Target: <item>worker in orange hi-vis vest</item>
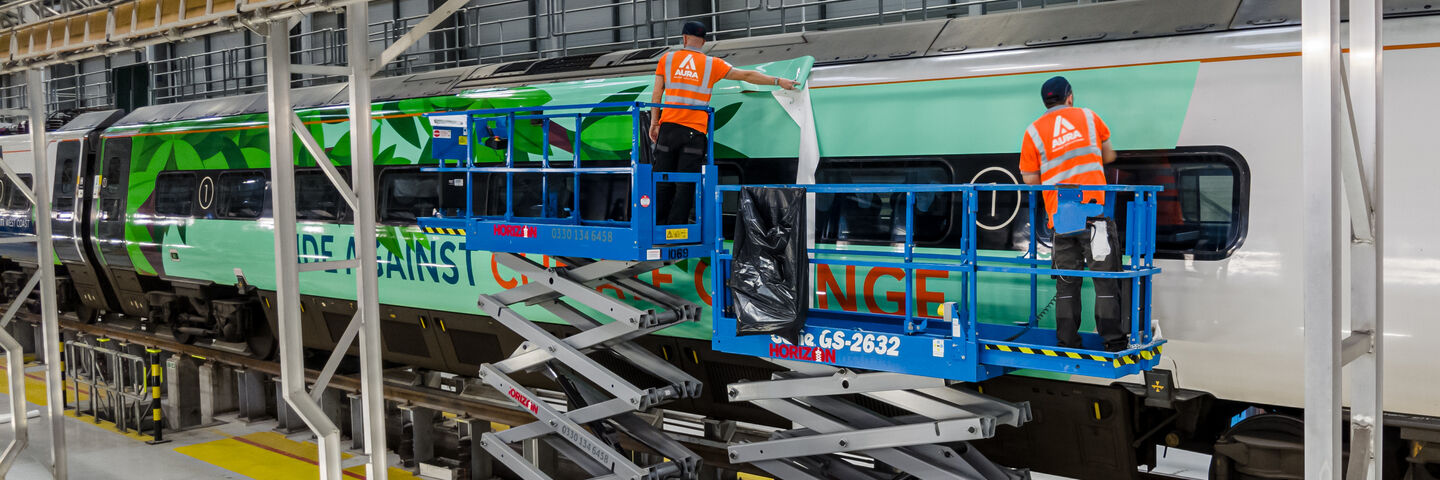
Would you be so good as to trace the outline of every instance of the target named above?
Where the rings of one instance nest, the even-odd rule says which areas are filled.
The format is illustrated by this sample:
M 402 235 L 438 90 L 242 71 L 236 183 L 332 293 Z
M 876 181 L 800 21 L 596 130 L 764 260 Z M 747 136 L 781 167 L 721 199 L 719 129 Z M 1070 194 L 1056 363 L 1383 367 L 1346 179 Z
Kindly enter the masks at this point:
M 683 48 L 666 54 L 658 63 L 651 102 L 693 106 L 709 106 L 712 86 L 722 79 L 736 80 L 758 85 L 776 85 L 788 90 L 797 88 L 796 81 L 771 76 L 757 71 L 737 69 L 721 59 L 707 56 L 700 51 L 706 40 L 707 28 L 702 22 L 690 21 L 682 27 Z M 705 161 L 709 115 L 700 110 L 670 108 L 652 112 L 648 135 L 654 144 L 653 172 L 699 172 Z M 656 188 L 657 212 L 656 225 L 693 224 L 694 184 L 659 183 Z
M 1019 169 L 1026 184 L 1043 184 L 1106 185 L 1103 166 L 1117 157 L 1109 142 L 1110 131 L 1101 118 L 1089 109 L 1074 107 L 1074 96 L 1069 83 L 1064 77 L 1056 76 L 1046 81 L 1042 87 L 1042 98 L 1048 110 L 1028 127 L 1023 138 Z M 1115 222 L 1103 216 L 1087 218 L 1086 228 L 1073 232 L 1054 232 L 1052 264 L 1054 269 L 1105 271 L 1120 271 L 1121 261 Z M 1126 326 L 1122 321 L 1121 288 L 1119 279 L 1094 278 L 1096 327 L 1107 351 L 1120 351 L 1128 348 Z M 1080 324 L 1082 277 L 1061 276 L 1056 279 L 1056 327 L 1058 346 L 1083 349 L 1078 331 Z M 1057 204 L 1057 193 L 1052 191 L 1043 195 L 1052 228 Z M 1104 204 L 1104 192 L 1088 191 L 1083 193 L 1082 202 Z

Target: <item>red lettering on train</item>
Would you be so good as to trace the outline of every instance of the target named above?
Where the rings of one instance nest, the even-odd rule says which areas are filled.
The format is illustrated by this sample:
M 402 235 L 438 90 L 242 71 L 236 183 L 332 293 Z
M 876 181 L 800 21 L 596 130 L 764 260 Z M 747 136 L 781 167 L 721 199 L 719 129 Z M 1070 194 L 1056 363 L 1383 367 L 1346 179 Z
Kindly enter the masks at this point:
M 695 290 L 702 302 L 709 306 L 713 306 L 713 300 L 705 285 L 706 278 L 705 273 L 709 266 L 709 262 L 705 260 L 697 260 L 694 269 L 693 275 Z
M 650 272 L 651 282 L 655 287 L 662 287 L 664 284 L 673 283 L 673 275 L 664 273 L 659 269 L 656 270 Z
M 844 274 L 845 284 L 842 290 L 828 264 L 817 264 L 817 283 L 819 288 L 817 292 L 819 308 L 829 309 L 829 299 L 833 297 L 842 310 L 853 312 L 857 310 L 857 298 L 855 294 L 855 266 L 851 265 L 845 266 Z
M 864 287 L 866 305 L 870 312 L 897 315 L 904 314 L 905 293 L 903 288 L 904 276 L 904 269 L 893 267 L 878 267 L 869 269 L 864 282 Z M 898 291 L 885 291 L 885 299 L 896 304 L 895 310 L 889 311 L 882 309 L 876 300 L 876 284 L 879 279 L 885 276 L 892 277 L 902 282 L 902 288 Z
M 918 303 L 916 310 L 916 315 L 933 318 L 937 318 L 936 309 L 930 307 L 931 304 L 941 304 L 945 301 L 943 292 L 931 291 L 928 284 L 928 279 L 949 279 L 949 272 L 933 270 L 916 270 L 915 298 Z

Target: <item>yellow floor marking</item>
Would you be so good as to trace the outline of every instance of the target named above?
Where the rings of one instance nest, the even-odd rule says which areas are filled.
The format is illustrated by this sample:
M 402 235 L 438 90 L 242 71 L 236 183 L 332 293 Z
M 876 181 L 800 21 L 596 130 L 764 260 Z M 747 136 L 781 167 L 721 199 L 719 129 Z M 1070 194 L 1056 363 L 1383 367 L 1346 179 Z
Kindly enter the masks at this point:
M 68 417 L 103 428 L 113 433 L 135 440 L 145 442 L 153 440 L 153 437 L 147 433 L 143 434 L 134 430 L 130 430 L 126 432 L 120 432 L 113 422 L 102 420 L 97 421 L 97 419 L 88 415 L 77 415 L 74 410 L 67 410 L 64 414 Z M 171 433 L 167 431 L 164 435 L 168 438 Z
M 48 405 L 46 394 L 45 372 L 36 372 L 34 373 L 27 373 L 25 389 L 27 401 L 38 406 L 44 406 Z M 0 394 L 9 393 L 9 378 L 7 370 L 4 366 L 0 366 Z M 67 381 L 65 387 L 69 400 L 73 402 L 77 393 L 73 385 Z M 89 394 L 82 392 L 79 395 L 80 400 L 88 400 Z
M 741 472 L 742 473 L 737 473 L 737 478 L 740 480 L 774 480 L 769 477 L 745 473 Z
M 316 463 L 317 447 L 314 443 L 292 441 L 277 433 L 271 432 L 260 432 L 241 436 L 175 448 L 178 452 L 227 470 L 256 479 L 276 480 L 297 479 L 314 479 L 319 473 Z M 420 480 L 416 476 L 397 468 L 390 468 L 388 477 L 399 480 Z M 364 479 L 365 465 L 358 465 L 345 470 L 345 479 Z M 350 458 L 351 454 L 342 454 L 342 458 Z

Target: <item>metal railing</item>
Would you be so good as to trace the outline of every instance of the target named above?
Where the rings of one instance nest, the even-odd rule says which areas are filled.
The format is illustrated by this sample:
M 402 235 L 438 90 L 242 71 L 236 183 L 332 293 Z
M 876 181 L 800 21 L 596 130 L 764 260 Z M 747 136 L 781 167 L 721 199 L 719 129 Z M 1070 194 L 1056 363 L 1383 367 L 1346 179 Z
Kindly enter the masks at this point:
M 707 12 L 689 14 L 678 11 L 672 1 L 660 0 L 619 0 L 603 4 L 584 4 L 578 0 L 501 0 L 493 3 L 467 6 L 381 71 L 381 75 L 400 75 L 470 65 L 561 57 L 580 53 L 665 46 L 678 43 L 680 25 L 689 20 L 700 20 L 714 26 L 714 38 L 723 39 L 843 27 L 903 22 L 1109 0 L 710 0 Z M 264 46 L 259 44 L 149 62 L 155 81 L 154 104 L 261 92 L 264 87 Z M 340 28 L 324 28 L 294 35 L 300 46 L 292 52 L 299 63 L 322 65 L 345 64 L 345 39 Z M 417 15 L 368 23 L 371 47 L 383 49 L 396 41 L 425 15 Z M 310 76 L 296 82 L 299 87 L 343 81 L 341 77 Z M 585 26 L 584 21 L 607 17 L 612 19 L 609 25 Z M 218 68 L 221 74 L 204 75 Z

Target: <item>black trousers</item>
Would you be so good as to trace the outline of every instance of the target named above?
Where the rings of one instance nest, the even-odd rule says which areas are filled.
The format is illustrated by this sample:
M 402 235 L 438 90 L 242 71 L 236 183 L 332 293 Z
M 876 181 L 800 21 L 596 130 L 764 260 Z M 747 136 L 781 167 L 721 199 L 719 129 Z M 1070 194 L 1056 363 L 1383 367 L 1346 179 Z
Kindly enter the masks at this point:
M 699 173 L 705 161 L 707 142 L 706 135 L 691 128 L 673 123 L 663 123 L 660 128 L 653 157 L 653 172 Z M 694 183 L 667 183 L 656 184 L 656 225 L 677 225 L 694 223 L 695 216 L 691 213 L 694 206 Z
M 1083 232 L 1055 236 L 1052 263 L 1054 269 L 1104 271 L 1121 271 L 1121 255 L 1115 221 L 1104 217 L 1091 217 L 1086 223 L 1091 227 Z M 1127 337 L 1128 323 L 1125 318 L 1128 310 L 1122 307 L 1122 279 L 1092 278 L 1096 295 L 1094 308 L 1097 330 L 1104 341 L 1104 348 L 1113 351 L 1123 349 L 1128 343 Z M 1081 349 L 1081 338 L 1078 333 L 1081 320 L 1081 302 L 1080 298 L 1084 277 L 1057 276 L 1056 323 L 1058 346 Z M 1095 260 L 1092 250 L 1091 237 L 1097 223 L 1105 223 L 1110 252 L 1103 260 Z

